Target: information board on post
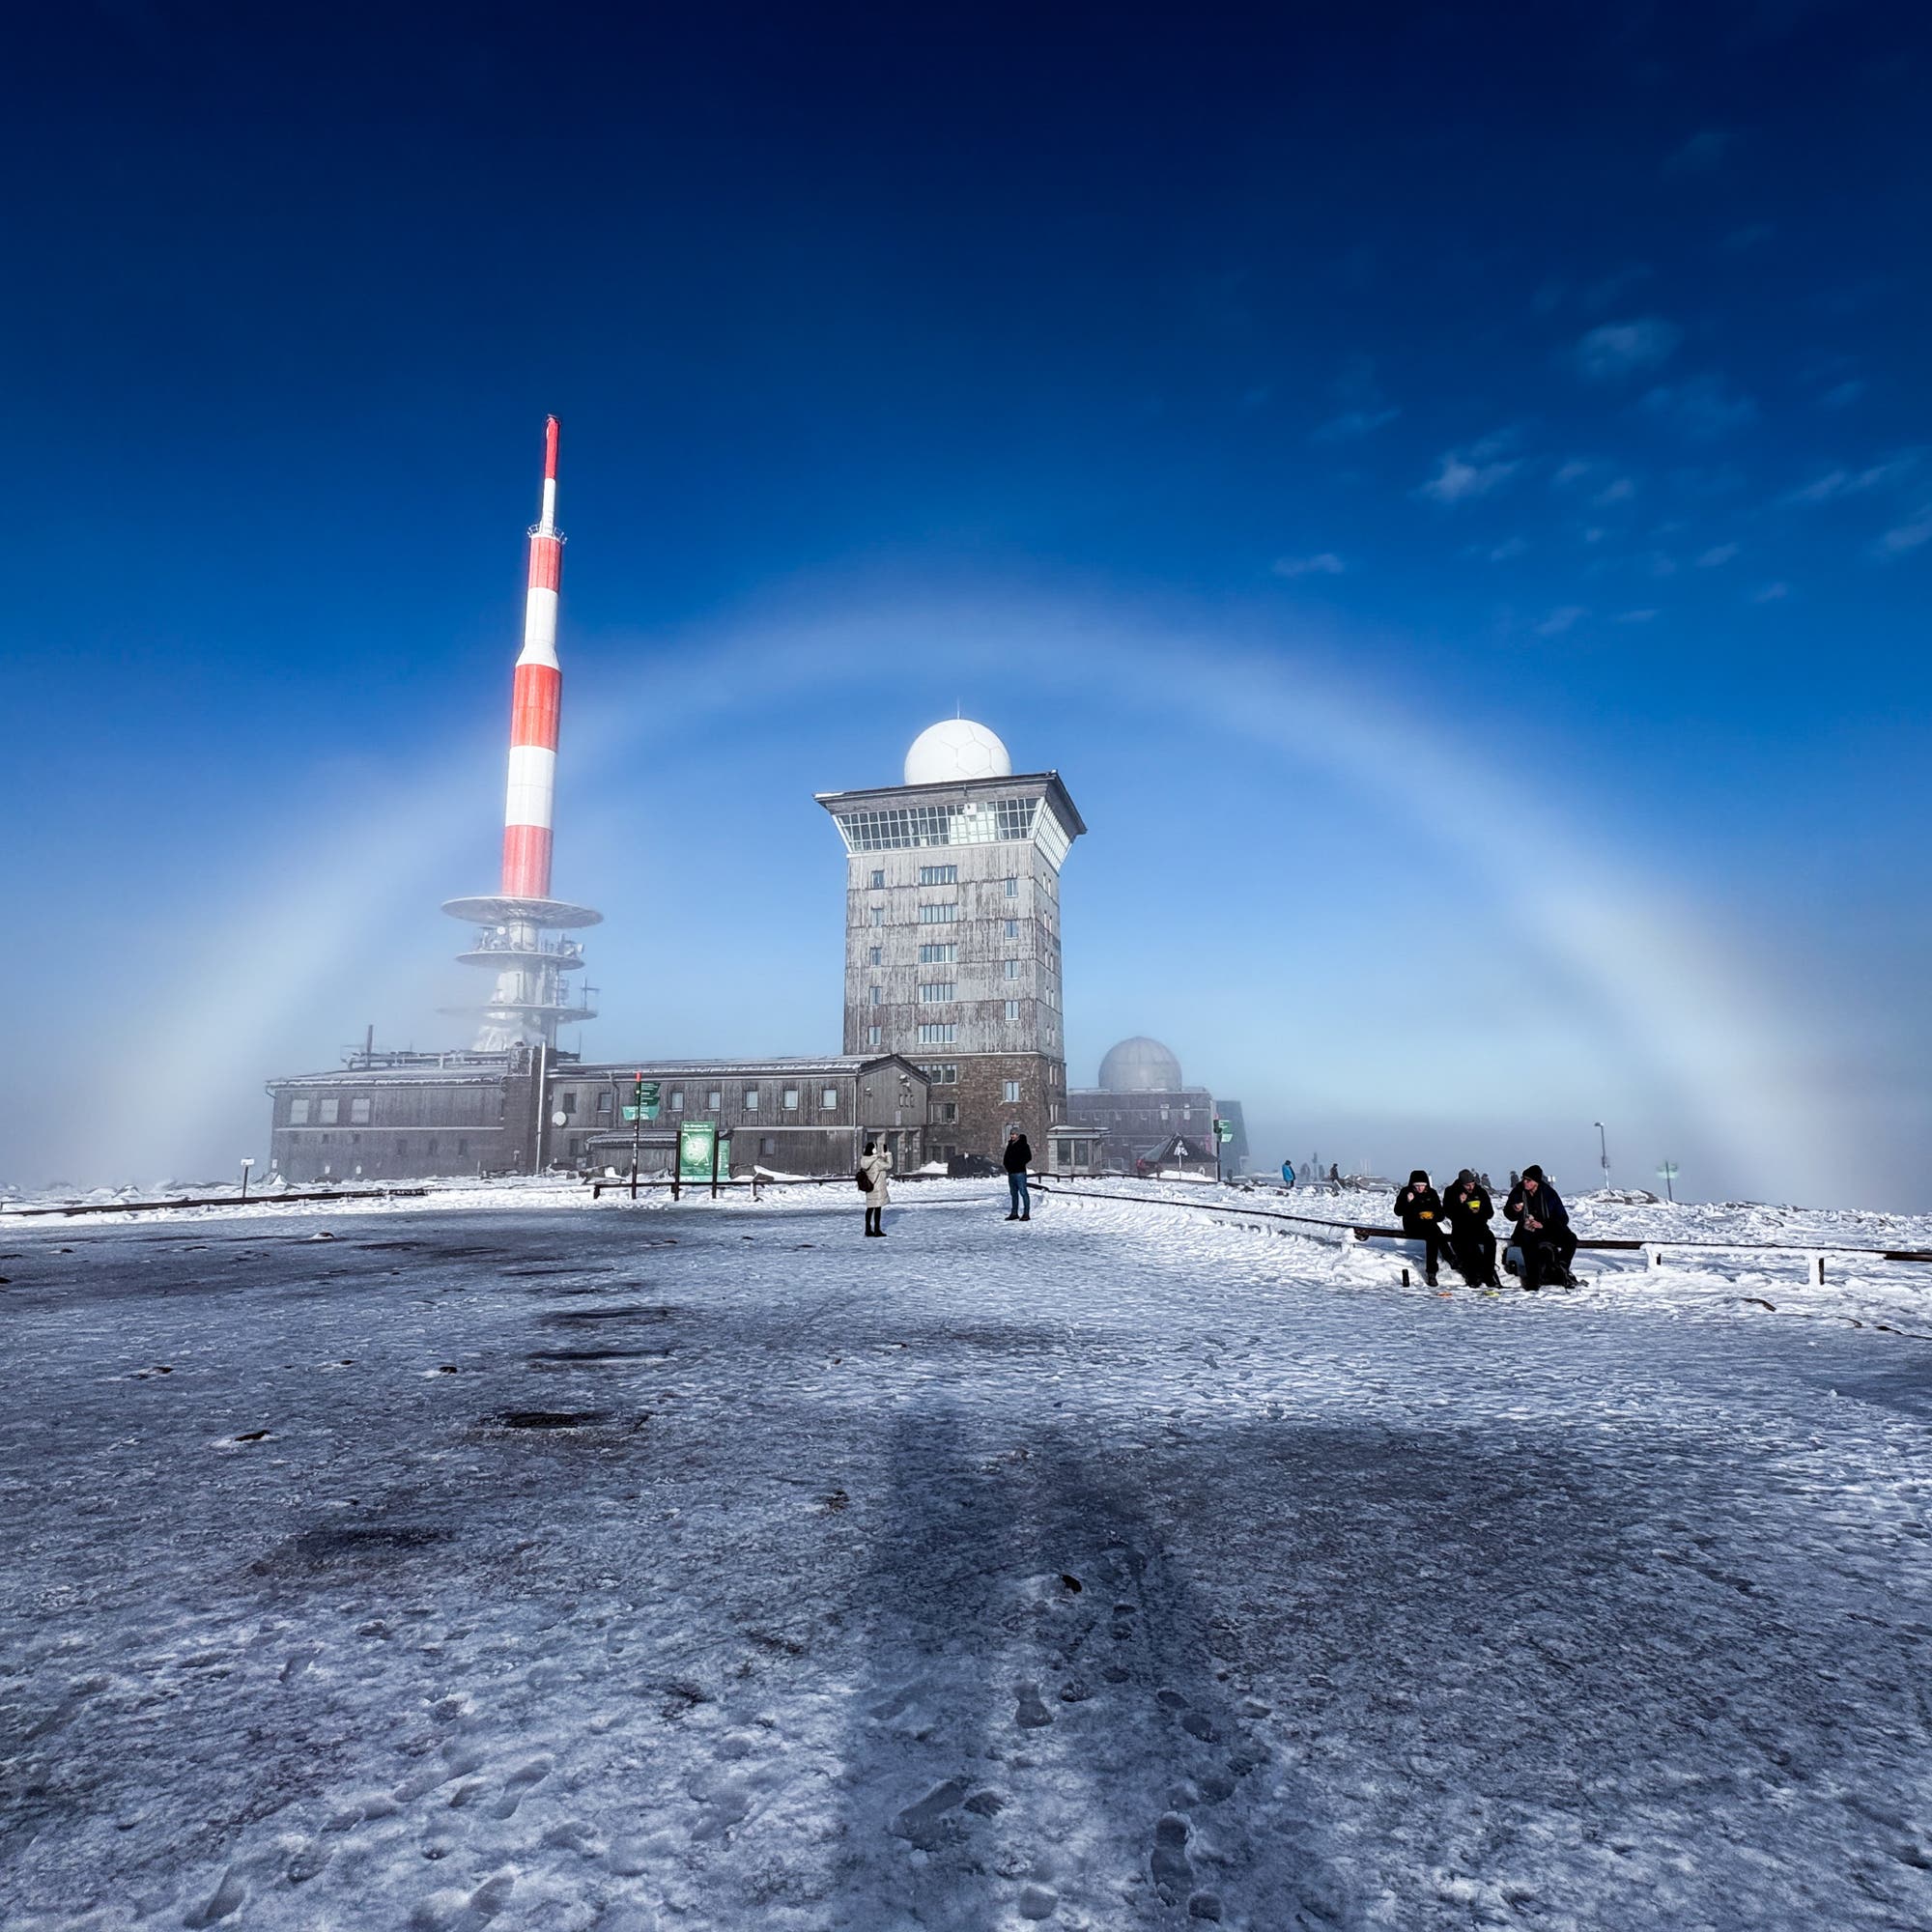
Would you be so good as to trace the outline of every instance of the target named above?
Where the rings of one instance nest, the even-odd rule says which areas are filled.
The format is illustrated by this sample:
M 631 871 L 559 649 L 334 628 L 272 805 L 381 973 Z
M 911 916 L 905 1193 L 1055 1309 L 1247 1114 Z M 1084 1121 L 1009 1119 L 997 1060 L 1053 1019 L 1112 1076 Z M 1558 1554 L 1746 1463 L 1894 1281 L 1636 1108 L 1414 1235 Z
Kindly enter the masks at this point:
M 677 1151 L 678 1174 L 681 1180 L 688 1182 L 709 1181 L 713 1179 L 715 1157 L 718 1151 L 718 1134 L 716 1124 L 709 1122 L 686 1122 L 679 1126 Z

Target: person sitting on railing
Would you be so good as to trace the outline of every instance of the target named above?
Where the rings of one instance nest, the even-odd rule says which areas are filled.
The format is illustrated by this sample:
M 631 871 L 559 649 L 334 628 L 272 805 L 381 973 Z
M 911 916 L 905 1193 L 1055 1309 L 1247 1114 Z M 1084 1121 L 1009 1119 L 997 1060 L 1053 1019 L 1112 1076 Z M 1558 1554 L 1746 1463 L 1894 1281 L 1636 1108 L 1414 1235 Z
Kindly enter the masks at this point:
M 1579 1285 L 1569 1267 L 1578 1242 L 1570 1227 L 1567 1209 L 1538 1165 L 1525 1166 L 1505 1206 L 1505 1213 L 1516 1225 L 1515 1242 L 1521 1259 L 1521 1277 L 1524 1290 L 1538 1290 L 1546 1280 L 1572 1287 Z
M 1471 1286 L 1495 1288 L 1501 1286 L 1496 1273 L 1496 1241 L 1490 1226 L 1493 1213 L 1493 1202 L 1474 1172 L 1464 1167 L 1450 1189 L 1445 1204 L 1452 1260 L 1458 1270 Z
M 1426 1285 L 1436 1286 L 1439 1257 L 1449 1248 L 1441 1200 L 1431 1184 L 1426 1170 L 1413 1170 L 1407 1185 L 1396 1193 L 1394 1208 L 1406 1235 L 1423 1242 Z

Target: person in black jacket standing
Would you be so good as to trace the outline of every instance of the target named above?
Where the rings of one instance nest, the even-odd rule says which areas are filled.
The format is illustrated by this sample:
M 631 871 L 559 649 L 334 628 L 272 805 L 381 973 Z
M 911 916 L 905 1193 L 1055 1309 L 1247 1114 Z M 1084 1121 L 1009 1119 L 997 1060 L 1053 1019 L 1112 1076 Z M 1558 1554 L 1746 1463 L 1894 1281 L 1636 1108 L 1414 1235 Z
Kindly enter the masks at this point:
M 1441 1200 L 1431 1184 L 1426 1170 L 1415 1170 L 1411 1174 L 1408 1184 L 1397 1193 L 1394 1206 L 1405 1234 L 1424 1242 L 1425 1279 L 1428 1285 L 1436 1286 L 1439 1256 L 1449 1247 Z
M 1003 1165 L 1009 1180 L 1011 1208 L 1007 1220 L 1030 1221 L 1030 1194 L 1028 1171 L 1033 1157 L 1029 1141 L 1018 1127 L 1009 1127 L 1008 1140 L 1003 1152 Z
M 1445 1207 L 1452 1258 L 1459 1271 L 1471 1286 L 1500 1287 L 1496 1272 L 1496 1242 L 1490 1226 L 1494 1210 L 1490 1195 L 1474 1172 L 1465 1167 L 1448 1192 Z
M 1569 1266 L 1578 1242 L 1570 1227 L 1567 1210 L 1553 1187 L 1548 1183 L 1539 1164 L 1526 1167 L 1505 1205 L 1505 1213 L 1516 1225 L 1515 1242 L 1520 1255 L 1522 1284 L 1525 1290 L 1538 1290 L 1547 1278 L 1571 1286 L 1577 1285 Z

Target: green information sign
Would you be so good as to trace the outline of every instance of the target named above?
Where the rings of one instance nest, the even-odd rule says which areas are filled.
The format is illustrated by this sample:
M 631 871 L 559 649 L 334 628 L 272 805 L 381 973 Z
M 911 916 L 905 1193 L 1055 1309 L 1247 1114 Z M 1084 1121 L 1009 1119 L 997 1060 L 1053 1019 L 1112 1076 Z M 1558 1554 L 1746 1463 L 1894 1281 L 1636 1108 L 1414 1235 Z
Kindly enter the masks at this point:
M 1231 1142 L 1234 1137 L 1232 1125 L 1226 1121 L 1217 1119 L 1214 1122 L 1214 1131 L 1216 1139 L 1223 1143 Z
M 708 1181 L 712 1179 L 714 1158 L 718 1151 L 718 1135 L 715 1123 L 687 1122 L 679 1127 L 677 1151 L 679 1179 L 686 1181 Z

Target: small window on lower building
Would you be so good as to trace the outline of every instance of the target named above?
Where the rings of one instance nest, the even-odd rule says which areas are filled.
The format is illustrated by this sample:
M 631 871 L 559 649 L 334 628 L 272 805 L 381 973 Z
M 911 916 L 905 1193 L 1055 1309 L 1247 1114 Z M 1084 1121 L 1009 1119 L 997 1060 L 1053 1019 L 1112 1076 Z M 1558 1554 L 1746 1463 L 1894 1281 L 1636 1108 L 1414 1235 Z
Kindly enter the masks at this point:
M 867 1029 L 867 1044 L 875 1047 L 881 1045 L 881 1027 L 877 1024 L 872 1024 Z
M 356 1125 L 368 1125 L 371 1118 L 371 1100 L 369 1096 L 354 1096 L 351 1102 L 351 1123 Z
M 885 922 L 884 908 L 875 906 L 870 909 L 869 923 L 876 928 L 883 925 Z
M 822 1111 L 836 1111 L 838 1101 L 838 1092 L 837 1088 L 828 1086 L 822 1090 L 820 1106 Z
M 759 1146 L 759 1151 L 761 1155 L 772 1155 L 775 1151 L 776 1146 L 775 1137 L 769 1136 L 760 1137 Z
M 1005 1018 L 1009 1020 L 1017 1020 L 1020 1016 L 1021 1001 L 1009 999 L 1004 1003 L 1005 1012 Z
M 336 1125 L 339 1122 L 339 1097 L 334 1095 L 327 1095 L 320 1100 L 319 1118 L 320 1123 L 327 1126 Z
M 789 1087 L 782 1090 L 782 1106 L 785 1111 L 797 1111 L 800 1103 L 800 1090 L 794 1087 Z
M 882 965 L 882 946 L 874 945 L 869 948 L 869 963 L 874 966 Z
M 306 1096 L 291 1097 L 289 1105 L 288 1124 L 292 1126 L 300 1126 L 308 1124 L 310 1118 L 310 1101 Z
M 680 1088 L 674 1088 L 670 1091 L 669 1103 L 670 1110 L 680 1112 L 684 1110 L 685 1102 L 684 1091 Z
M 609 1117 L 612 1110 L 612 1098 L 611 1091 L 607 1089 L 598 1091 L 596 1098 L 596 1114 L 603 1117 Z
M 882 890 L 886 884 L 884 869 L 873 869 L 871 873 L 870 882 L 872 890 Z
M 942 1121 L 949 1123 L 956 1122 L 958 1115 L 957 1103 L 947 1102 L 942 1104 L 940 1111 Z
M 746 1113 L 755 1113 L 759 1106 L 759 1089 L 754 1086 L 749 1086 L 744 1090 L 743 1106 Z
M 709 1090 L 707 1094 L 707 1110 L 717 1114 L 722 1108 L 722 1090 Z
M 1009 898 L 1016 898 L 1018 895 L 1018 881 L 1016 877 L 1009 876 L 1004 883 L 1004 895 Z
M 1021 1083 L 1015 1079 L 1004 1082 L 1004 1101 L 1008 1104 L 1018 1103 L 1021 1097 Z

